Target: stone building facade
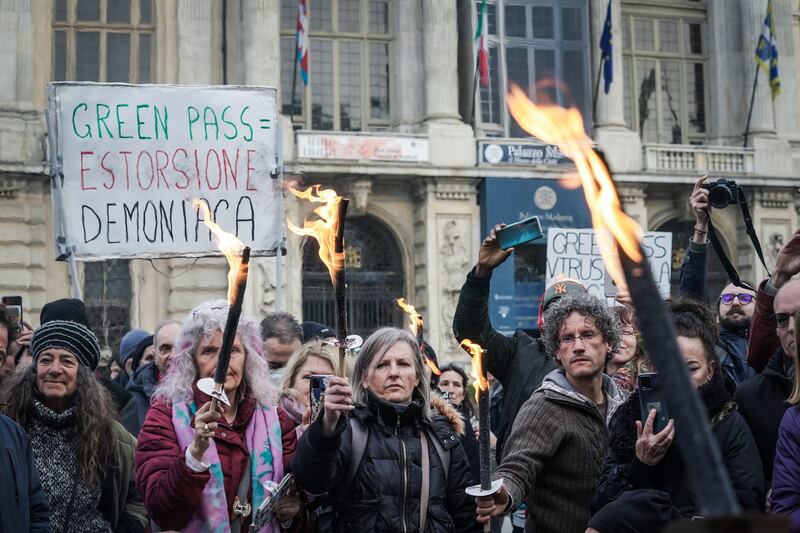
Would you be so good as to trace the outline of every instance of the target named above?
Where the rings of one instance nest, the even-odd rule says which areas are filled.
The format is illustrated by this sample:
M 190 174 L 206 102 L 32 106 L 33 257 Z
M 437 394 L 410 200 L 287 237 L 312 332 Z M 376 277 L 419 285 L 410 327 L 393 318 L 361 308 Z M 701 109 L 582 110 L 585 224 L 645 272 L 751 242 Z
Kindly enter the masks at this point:
M 494 179 L 531 185 L 531 200 L 539 184 L 559 178 L 564 166 L 546 157 L 497 158 L 498 150 L 541 148 L 509 120 L 503 96 L 512 82 L 529 89 L 531 96 L 579 106 L 594 139 L 606 153 L 626 209 L 647 229 L 673 231 L 676 266 L 692 221 L 686 201 L 697 174 L 725 175 L 744 186 L 768 261 L 798 225 L 800 153 L 797 86 L 800 1 L 774 2 L 782 93 L 772 102 L 763 74 L 756 91 L 747 148 L 741 148 L 755 65 L 753 54 L 766 10 L 766 0 L 612 0 L 614 82 L 592 105 L 600 58 L 598 44 L 606 16 L 607 0 L 489 0 L 490 84 L 475 91 L 473 33 L 476 4 L 465 0 L 310 0 L 310 69 L 307 88 L 293 70 L 296 0 L 0 0 L 0 241 L 0 293 L 23 295 L 25 311 L 35 325 L 43 303 L 71 293 L 67 264 L 55 261 L 44 120 L 47 82 L 61 79 L 145 83 L 264 85 L 279 87 L 282 102 L 283 148 L 287 178 L 331 186 L 351 199 L 347 253 L 352 329 L 362 333 L 382 323 L 401 325 L 403 317 L 391 300 L 402 295 L 424 314 L 426 335 L 441 356 L 458 356 L 449 328 L 461 283 L 475 259 L 491 205 L 503 207 L 503 188 L 486 188 Z M 224 296 L 226 283 L 223 259 L 92 262 L 79 265 L 79 282 L 101 338 L 111 347 L 129 326 L 152 328 L 165 317 L 179 317 L 203 299 Z M 281 266 L 282 287 L 277 291 L 275 259 L 256 259 L 247 296 L 247 311 L 258 316 L 278 307 L 309 319 L 332 321 L 330 291 L 310 248 L 290 234 Z M 743 232 L 739 211 L 732 207 L 714 215 L 726 251 L 745 278 L 758 279 L 765 274 Z M 287 215 L 297 223 L 308 213 L 308 207 L 287 194 Z M 725 273 L 712 263 L 712 286 L 719 286 Z

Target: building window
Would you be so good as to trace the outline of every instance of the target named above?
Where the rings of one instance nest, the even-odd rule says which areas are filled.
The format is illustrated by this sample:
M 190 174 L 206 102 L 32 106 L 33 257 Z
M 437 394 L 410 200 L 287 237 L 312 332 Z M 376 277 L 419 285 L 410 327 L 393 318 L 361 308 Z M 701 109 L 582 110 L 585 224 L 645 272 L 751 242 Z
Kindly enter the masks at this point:
M 489 67 L 489 85 L 479 85 L 478 103 L 480 111 L 476 118 L 483 136 L 528 137 L 508 114 L 504 97 L 512 83 L 520 87 L 537 103 L 556 103 L 563 106 L 574 106 L 580 110 L 587 125 L 590 121 L 589 58 L 589 35 L 586 0 L 496 0 L 487 4 Z M 480 2 L 476 2 L 474 11 L 477 18 Z
M 53 80 L 58 81 L 72 80 L 79 81 L 146 83 L 152 82 L 155 25 L 154 20 L 154 8 L 152 0 L 55 0 L 53 23 Z
M 622 25 L 625 119 L 631 129 L 638 132 L 643 142 L 677 144 L 702 144 L 706 137 L 706 93 L 705 86 L 706 28 L 704 10 L 695 10 L 673 16 L 656 16 L 635 12 L 623 12 Z
M 390 89 L 391 2 L 387 0 L 314 0 L 308 2 L 308 16 L 310 31 L 308 87 L 304 86 L 296 61 L 295 44 L 297 0 L 281 0 L 281 75 L 282 113 L 293 117 L 294 123 L 306 129 L 352 131 L 385 129 L 391 124 Z
M 88 262 L 84 264 L 84 291 L 83 295 L 91 328 L 98 338 L 102 347 L 110 348 L 114 354 L 118 353 L 119 344 L 123 335 L 130 329 L 131 316 L 130 311 L 132 298 L 131 279 L 128 260 L 110 260 L 97 262 Z

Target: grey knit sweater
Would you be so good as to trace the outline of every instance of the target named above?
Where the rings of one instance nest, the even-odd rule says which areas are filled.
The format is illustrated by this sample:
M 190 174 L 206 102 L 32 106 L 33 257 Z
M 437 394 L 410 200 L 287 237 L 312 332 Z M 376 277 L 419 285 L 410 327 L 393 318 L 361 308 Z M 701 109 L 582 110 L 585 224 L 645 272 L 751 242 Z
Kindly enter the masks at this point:
M 590 516 L 590 504 L 603 463 L 608 442 L 607 422 L 624 399 L 610 378 L 604 375 L 604 390 L 608 407 L 605 421 L 596 405 L 589 399 L 575 391 L 568 382 L 561 368 L 547 375 L 541 386 L 521 408 L 505 447 L 503 460 L 493 477 L 502 478 L 515 504 L 524 500 L 528 508 L 526 532 L 545 533 L 583 533 Z

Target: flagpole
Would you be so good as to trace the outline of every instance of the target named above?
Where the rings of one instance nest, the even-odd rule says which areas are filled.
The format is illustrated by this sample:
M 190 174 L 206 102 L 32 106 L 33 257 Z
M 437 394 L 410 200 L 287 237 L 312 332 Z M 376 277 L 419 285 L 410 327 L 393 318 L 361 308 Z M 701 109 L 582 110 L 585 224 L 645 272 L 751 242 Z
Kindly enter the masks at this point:
M 743 148 L 747 148 L 747 143 L 749 135 L 751 120 L 755 97 L 759 72 L 761 69 L 760 65 L 756 64 L 755 73 L 752 88 L 750 101 L 749 108 L 744 135 Z
M 295 58 L 293 65 L 292 87 L 291 94 L 290 128 L 291 127 L 293 131 L 293 119 L 295 112 L 295 97 L 297 74 L 297 66 L 300 60 L 297 51 L 299 43 L 297 33 L 296 35 Z
M 479 77 L 479 67 L 480 57 L 479 53 L 476 57 L 475 67 L 473 79 L 471 105 L 470 122 L 473 126 L 473 130 L 476 130 L 477 126 L 476 111 L 476 107 L 477 89 Z
M 596 109 L 598 98 L 600 81 L 605 63 L 608 59 L 603 54 L 598 68 L 597 77 L 594 89 L 593 100 L 592 114 L 592 118 L 593 122 L 596 122 Z

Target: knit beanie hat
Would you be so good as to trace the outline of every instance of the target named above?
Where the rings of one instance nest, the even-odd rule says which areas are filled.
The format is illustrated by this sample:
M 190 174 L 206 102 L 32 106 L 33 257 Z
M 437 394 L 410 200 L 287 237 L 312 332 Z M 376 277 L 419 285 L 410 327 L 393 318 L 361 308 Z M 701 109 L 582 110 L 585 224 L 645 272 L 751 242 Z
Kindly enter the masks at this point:
M 94 371 L 98 365 L 100 356 L 99 343 L 94 333 L 81 323 L 65 320 L 49 320 L 35 330 L 31 340 L 31 352 L 35 360 L 45 349 L 56 348 L 67 350 L 76 356 L 79 363 Z
M 154 337 L 153 335 L 148 335 L 141 340 L 137 345 L 134 351 L 132 368 L 135 372 L 139 366 L 143 356 L 146 348 L 153 345 Z
M 89 327 L 89 321 L 87 311 L 83 301 L 77 299 L 65 298 L 46 303 L 42 309 L 40 316 L 40 323 L 42 324 L 54 320 L 70 321 L 79 323 L 85 326 Z
M 152 334 L 142 329 L 134 329 L 125 334 L 122 339 L 120 345 L 119 362 L 122 367 L 124 367 L 127 360 L 135 355 L 139 343 Z

